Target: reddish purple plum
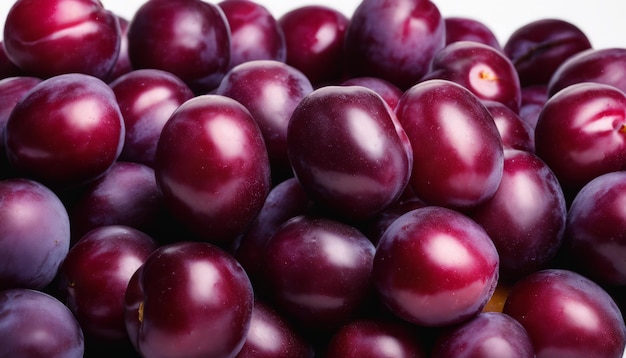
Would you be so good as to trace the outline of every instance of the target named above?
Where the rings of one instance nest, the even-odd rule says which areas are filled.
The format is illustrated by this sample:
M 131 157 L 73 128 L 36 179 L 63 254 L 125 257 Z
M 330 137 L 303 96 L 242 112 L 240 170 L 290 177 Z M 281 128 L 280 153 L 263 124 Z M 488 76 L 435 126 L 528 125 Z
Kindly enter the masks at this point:
M 503 50 L 494 32 L 484 23 L 476 19 L 462 16 L 451 16 L 444 18 L 446 39 L 446 45 L 458 41 L 472 41 L 482 43 L 490 46 L 497 50 Z
M 370 278 L 375 250 L 374 245 L 356 228 L 335 220 L 308 215 L 300 215 L 289 220 L 280 226 L 266 245 L 262 264 L 263 276 L 268 292 L 270 303 L 298 325 L 312 331 L 320 330 L 324 332 L 339 327 L 354 317 L 370 296 Z
M 217 95 L 201 95 L 188 100 L 178 108 L 164 126 L 158 143 L 154 170 L 158 186 L 162 192 L 164 203 L 169 212 L 186 227 L 201 239 L 223 246 L 230 246 L 238 236 L 249 226 L 261 209 L 270 190 L 271 182 L 268 153 L 260 129 L 248 110 L 240 103 L 228 97 Z
M 287 50 L 284 33 L 277 20 L 269 10 L 258 2 L 246 0 L 223 0 L 217 4 L 223 11 L 229 25 L 231 34 L 231 44 L 229 69 L 247 61 L 258 60 L 273 60 L 281 62 L 286 62 Z
M 118 225 L 109 225 L 99 227 L 82 236 L 80 240 L 72 246 L 61 267 L 59 274 L 60 289 L 64 297 L 65 303 L 76 317 L 88 342 L 115 344 L 128 341 L 124 317 L 125 310 L 124 305 L 125 292 L 131 277 L 147 258 L 158 246 L 157 242 L 146 234 L 130 227 Z
M 509 315 L 522 324 L 531 339 L 537 358 L 558 357 L 608 357 L 621 358 L 626 344 L 626 328 L 623 317 L 614 300 L 601 286 L 576 272 L 562 269 L 545 269 L 524 277 L 513 286 L 505 302 L 503 313 Z
M 410 174 L 412 160 L 410 144 L 394 113 L 379 95 L 372 90 L 361 86 L 325 86 L 307 95 L 296 107 L 290 119 L 287 136 L 288 154 L 295 176 L 312 199 L 336 215 L 351 221 L 359 221 L 371 218 L 396 201 L 406 188 Z
M 271 60 L 254 60 L 239 65 L 229 71 L 215 91 L 215 94 L 226 96 L 234 99 L 245 106 L 259 126 L 263 136 L 270 160 L 273 182 L 277 183 L 293 176 L 287 152 L 287 131 L 291 116 L 296 107 L 304 97 L 313 91 L 313 86 L 307 77 L 299 70 L 282 62 Z
M 592 179 L 602 174 L 626 168 L 626 95 L 617 88 L 605 84 L 585 82 L 571 85 L 551 97 L 546 103 L 538 119 L 535 131 L 535 152 L 554 172 L 567 195 L 574 193 Z
M 416 84 L 428 71 L 431 60 L 445 45 L 445 22 L 435 3 L 427 0 L 363 0 L 352 14 L 345 38 L 345 54 L 349 72 L 351 76 L 368 76 L 379 77 L 391 82 L 403 90 Z
M 472 41 L 458 41 L 447 45 L 434 55 L 427 74 L 423 77 L 422 81 L 430 79 L 442 79 L 452 81 L 461 85 L 469 90 L 482 100 L 496 101 L 504 104 L 517 114 L 521 103 L 521 88 L 518 75 L 511 61 L 500 51 L 488 45 Z
M 9 10 L 4 25 L 4 47 L 8 58 L 29 76 L 45 78 L 68 73 L 82 73 L 105 79 L 114 66 L 119 56 L 121 38 L 121 30 L 116 15 L 105 9 L 99 0 L 48 0 L 44 2 L 33 0 L 17 0 Z
M 502 278 L 515 279 L 543 268 L 555 257 L 561 246 L 565 229 L 567 210 L 564 194 L 555 175 L 545 163 L 534 154 L 522 150 L 505 149 L 504 171 L 501 183 L 494 196 L 473 211 L 470 216 L 485 229 L 497 248 L 500 260 L 500 273 Z
M 228 22 L 223 12 L 216 4 L 198 0 L 169 0 L 167 1 L 147 1 L 136 10 L 130 22 L 128 32 L 128 51 L 132 66 L 136 69 L 152 68 L 167 71 L 182 79 L 195 93 L 204 94 L 217 86 L 228 69 L 230 58 L 230 31 Z
M 40 83 L 31 89 L 15 106 L 7 122 L 5 129 L 6 152 L 10 163 L 21 175 L 29 177 L 55 188 L 71 188 L 86 184 L 102 176 L 110 168 L 120 155 L 124 142 L 125 128 L 121 112 L 114 94 L 108 85 L 98 78 L 84 74 L 72 73 L 55 76 Z
M 380 78 L 372 77 L 352 77 L 342 82 L 341 85 L 348 86 L 362 86 L 370 89 L 376 92 L 384 99 L 391 109 L 395 109 L 403 92 L 402 90 L 390 82 Z
M 508 315 L 498 312 L 486 312 L 480 314 L 472 319 L 461 324 L 447 329 L 437 340 L 431 353 L 433 357 L 444 358 L 498 357 L 521 358 L 535 358 L 534 348 L 527 332 L 520 323 Z
M 411 141 L 413 153 L 413 162 L 412 173 L 409 185 L 416 195 L 427 204 L 447 207 L 463 210 L 474 207 L 492 197 L 499 186 L 503 173 L 503 144 L 495 122 L 489 111 L 476 96 L 467 89 L 451 81 L 434 79 L 422 82 L 405 91 L 396 109 L 398 120 Z
M 136 162 L 153 167 L 157 144 L 163 127 L 172 114 L 180 105 L 194 96 L 193 92 L 181 79 L 169 72 L 155 69 L 140 69 L 126 73 L 109 84 L 115 95 L 123 117 L 126 130 L 125 135 L 124 146 L 120 155 L 119 160 Z
M 595 281 L 606 285 L 621 286 L 626 285 L 626 264 L 623 259 L 623 254 L 626 249 L 626 213 L 622 210 L 622 206 L 626 199 L 626 171 L 617 171 L 598 176 L 587 184 L 577 193 L 568 212 L 565 244 L 569 255 L 579 270 Z
M 504 45 L 503 50 L 507 57 L 511 59 L 520 78 L 520 82 L 523 87 L 534 85 L 547 85 L 554 73 L 561 64 L 573 55 L 592 48 L 591 44 L 585 33 L 575 24 L 561 19 L 549 18 L 529 22 L 515 30 L 509 37 Z
M 180 241 L 157 248 L 131 277 L 125 295 L 125 323 L 131 341 L 139 353 L 145 357 L 234 357 L 243 347 L 249 330 L 254 302 L 254 293 L 250 282 L 244 270 L 232 256 L 211 243 Z
M 495 246 L 491 239 L 481 226 L 461 213 L 450 209 L 432 206 L 412 210 L 402 215 L 391 224 L 380 239 L 377 247 L 372 274 L 372 282 L 383 304 L 389 308 L 393 314 L 404 320 L 421 326 L 438 327 L 461 323 L 479 314 L 495 290 L 498 279 L 499 257 Z
M 344 39 L 350 20 L 345 14 L 331 7 L 320 5 L 303 5 L 287 12 L 278 18 L 278 22 L 284 34 L 287 52 L 286 63 L 302 71 L 315 86 L 331 83 L 338 80 L 344 74 Z
M 482 101 L 491 114 L 495 122 L 501 137 L 503 146 L 507 148 L 522 150 L 533 153 L 534 151 L 534 129 L 516 113 L 508 107 L 499 102 L 491 101 Z

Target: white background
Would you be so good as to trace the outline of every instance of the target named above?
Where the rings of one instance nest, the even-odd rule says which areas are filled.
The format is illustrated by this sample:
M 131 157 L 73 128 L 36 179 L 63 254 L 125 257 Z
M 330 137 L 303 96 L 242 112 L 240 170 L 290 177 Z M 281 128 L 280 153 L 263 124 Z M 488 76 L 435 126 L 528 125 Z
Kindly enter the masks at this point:
M 585 32 L 595 48 L 614 47 L 626 47 L 626 1 L 618 0 L 576 1 L 568 0 L 432 0 L 438 7 L 443 16 L 461 16 L 470 17 L 484 22 L 496 34 L 502 45 L 514 30 L 531 21 L 546 17 L 559 18 L 572 22 Z M 360 1 L 349 0 L 254 0 L 258 3 L 265 6 L 277 17 L 289 10 L 302 5 L 317 4 L 328 6 L 341 11 L 349 17 Z M 130 19 L 136 10 L 146 0 L 100 0 L 105 7 L 118 14 Z M 3 24 L 9 9 L 16 0 L 0 0 L 0 23 Z M 219 1 L 205 0 L 214 3 Z

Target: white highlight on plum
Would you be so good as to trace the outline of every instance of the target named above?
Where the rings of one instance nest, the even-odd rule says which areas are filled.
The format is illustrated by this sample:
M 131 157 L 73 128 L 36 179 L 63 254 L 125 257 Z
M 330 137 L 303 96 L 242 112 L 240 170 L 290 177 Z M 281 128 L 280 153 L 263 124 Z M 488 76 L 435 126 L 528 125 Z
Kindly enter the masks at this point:
M 580 327 L 590 330 L 596 331 L 601 323 L 599 318 L 596 313 L 592 310 L 586 305 L 574 299 L 564 299 L 562 305 L 563 313 L 568 320 L 572 323 Z
M 63 109 L 63 114 L 65 118 L 69 119 L 73 127 L 86 131 L 90 131 L 100 124 L 100 118 L 105 116 L 101 107 L 101 100 L 89 97 L 86 97 L 81 99 L 77 99 L 65 105 Z
M 463 112 L 454 104 L 443 104 L 440 109 L 443 120 L 439 122 L 441 126 L 441 130 L 444 132 L 443 136 L 449 140 L 455 152 L 467 165 L 471 165 L 476 160 L 475 156 L 476 151 L 480 149 L 479 140 L 480 136 L 476 131 L 473 125 L 468 121 L 467 114 Z
M 424 243 L 427 254 L 430 259 L 436 262 L 436 264 L 445 267 L 453 268 L 471 265 L 473 260 L 471 255 L 467 248 L 460 243 L 455 237 L 445 233 L 439 233 L 427 238 L 426 238 Z
M 206 132 L 222 155 L 227 158 L 233 158 L 241 156 L 245 153 L 245 137 L 241 130 L 240 126 L 229 118 L 224 116 L 217 116 L 217 117 L 205 123 L 205 128 Z
M 337 266 L 348 268 L 354 267 L 359 255 L 352 249 L 352 246 L 333 234 L 320 233 L 317 236 L 322 249 L 328 260 Z
M 190 264 L 188 270 L 189 270 L 190 280 L 195 283 L 190 286 L 191 294 L 195 301 L 216 302 L 222 298 L 215 296 L 220 291 L 213 288 L 217 285 L 221 278 L 219 272 L 216 267 L 206 262 L 197 261 Z
M 384 152 L 384 140 L 380 135 L 380 129 L 378 124 L 368 113 L 361 109 L 357 108 L 350 108 L 346 117 L 349 132 L 353 138 L 353 143 L 355 143 L 372 158 L 379 158 L 383 156 Z

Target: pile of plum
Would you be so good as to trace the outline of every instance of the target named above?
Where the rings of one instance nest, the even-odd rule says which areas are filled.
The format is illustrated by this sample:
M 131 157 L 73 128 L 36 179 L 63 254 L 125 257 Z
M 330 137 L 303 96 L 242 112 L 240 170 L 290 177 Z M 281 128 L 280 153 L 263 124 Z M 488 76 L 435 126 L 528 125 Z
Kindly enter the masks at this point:
M 148 0 L 127 20 L 104 8 L 98 0 L 16 0 L 7 15 L 0 54 L 0 342 L 0 357 L 416 357 L 622 357 L 626 341 L 626 160 L 626 48 L 596 48 L 576 25 L 560 19 L 538 19 L 519 28 L 501 45 L 486 24 L 464 17 L 447 17 L 429 0 L 363 0 L 350 17 L 324 5 L 303 6 L 277 17 L 254 1 Z

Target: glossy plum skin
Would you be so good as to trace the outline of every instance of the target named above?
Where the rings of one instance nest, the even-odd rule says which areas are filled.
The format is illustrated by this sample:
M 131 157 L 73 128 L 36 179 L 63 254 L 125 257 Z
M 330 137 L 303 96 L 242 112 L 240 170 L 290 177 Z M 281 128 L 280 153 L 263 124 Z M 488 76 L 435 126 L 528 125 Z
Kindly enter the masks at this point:
M 608 85 L 596 83 L 579 83 L 567 87 L 551 97 L 546 103 L 539 117 L 535 130 L 535 152 L 555 173 L 565 192 L 576 192 L 585 184 L 599 175 L 609 172 L 626 168 L 626 96 L 618 89 Z
M 621 208 L 625 199 L 624 192 L 626 188 L 626 172 L 618 171 L 599 176 L 588 183 L 579 191 L 574 199 L 568 212 L 566 235 L 565 241 L 568 253 L 579 269 L 595 281 L 600 283 L 621 286 L 626 284 L 626 269 L 622 254 L 626 245 L 625 229 L 626 225 L 626 216 Z
M 287 54 L 285 62 L 303 72 L 313 84 L 317 86 L 335 81 L 341 77 L 344 71 L 343 58 L 344 39 L 347 28 L 350 21 L 348 17 L 334 8 L 320 5 L 304 5 L 287 12 L 278 18 L 278 22 L 285 36 Z
M 331 212 L 349 220 L 358 221 L 371 218 L 398 199 L 406 187 L 410 174 L 412 160 L 410 144 L 394 113 L 377 93 L 362 86 L 326 86 L 311 93 L 300 102 L 292 114 L 288 127 L 287 140 L 288 155 L 295 175 L 311 198 Z
M 197 0 L 174 0 L 170 1 L 146 1 L 135 13 L 128 28 L 128 50 L 132 66 L 137 69 L 154 68 L 169 72 L 181 78 L 194 92 L 202 94 L 215 88 L 228 69 L 230 58 L 230 32 L 227 20 L 222 10 L 215 4 Z
M 123 75 L 133 70 L 133 69 L 128 53 L 128 30 L 130 22 L 125 18 L 120 16 L 116 16 L 120 27 L 120 44 L 119 53 L 116 61 L 113 67 L 107 76 L 105 82 L 109 83 L 114 80 Z
M 0 41 L 0 78 L 4 79 L 8 77 L 25 76 L 25 73 L 10 60 L 7 55 L 4 46 L 3 41 Z
M 521 89 L 522 99 L 519 114 L 520 118 L 532 128 L 534 138 L 534 131 L 540 113 L 548 98 L 547 85 L 537 85 L 524 87 Z
M 32 178 L 52 187 L 65 188 L 75 187 L 94 180 L 103 175 L 118 158 L 124 143 L 125 128 L 120 110 L 113 92 L 106 83 L 92 76 L 74 73 L 56 76 L 43 81 L 31 89 L 15 107 L 8 119 L 5 129 L 5 140 L 7 155 L 10 163 L 21 174 Z
M 308 358 L 314 358 L 314 351 L 312 345 L 307 341 L 303 337 L 293 326 L 290 322 L 283 317 L 279 312 L 269 305 L 257 299 L 254 303 L 250 325 L 244 345 L 236 356 L 236 358 L 289 358 L 293 357 Z
M 246 108 L 234 99 L 218 95 L 202 95 L 190 99 L 178 108 L 163 128 L 156 152 L 155 172 L 157 183 L 163 194 L 163 199 L 169 212 L 201 239 L 220 245 L 228 246 L 234 242 L 236 236 L 244 231 L 261 209 L 271 186 L 269 158 L 260 129 Z
M 475 95 L 460 85 L 450 81 L 434 79 L 422 82 L 405 91 L 396 109 L 398 120 L 410 139 L 413 151 L 413 167 L 409 185 L 418 197 L 428 204 L 448 207 L 463 210 L 476 206 L 493 196 L 500 182 L 503 172 L 503 147 L 501 138 L 493 118 L 488 110 Z
M 432 57 L 445 46 L 445 25 L 444 20 L 437 6 L 432 1 L 398 0 L 364 0 L 360 4 L 353 13 L 346 33 L 345 44 L 345 53 L 351 76 L 368 76 L 379 77 L 387 80 L 404 90 L 418 82 L 427 73 Z M 420 25 L 412 26 L 413 22 Z
M 267 244 L 276 230 L 285 222 L 294 217 L 312 212 L 312 203 L 300 184 L 295 178 L 289 178 L 273 187 L 269 193 L 259 213 L 240 238 L 237 240 L 234 254 L 236 258 L 244 268 L 255 285 L 255 290 L 258 283 L 257 279 L 262 271 L 262 260 L 265 250 Z
M 9 357 L 35 358 L 39 357 L 62 358 L 82 358 L 85 350 L 85 344 L 82 329 L 70 310 L 64 304 L 54 297 L 40 291 L 20 288 L 0 290 L 0 332 L 3 344 L 0 345 L 0 356 Z
M 497 312 L 485 312 L 462 324 L 451 328 L 439 337 L 431 354 L 433 357 L 444 358 L 496 357 L 525 358 L 534 358 L 534 349 L 528 334 L 522 325 L 510 316 Z
M 497 284 L 499 260 L 496 248 L 488 235 L 481 226 L 464 215 L 450 209 L 439 207 L 425 207 L 407 212 L 394 221 L 385 232 L 378 243 L 372 275 L 372 281 L 382 302 L 398 317 L 412 323 L 428 327 L 445 326 L 460 323 L 473 317 L 481 311 L 493 293 Z
M 459 16 L 452 16 L 450 17 L 445 17 L 444 19 L 446 39 L 446 45 L 458 41 L 472 41 L 482 43 L 490 46 L 497 50 L 503 50 L 495 34 L 487 25 L 480 21 L 475 19 Z
M 493 117 L 501 137 L 503 146 L 507 148 L 522 150 L 529 152 L 534 152 L 534 129 L 516 113 L 508 107 L 499 102 L 491 101 L 483 101 L 483 103 Z
M 254 301 L 252 286 L 244 270 L 231 255 L 211 243 L 179 241 L 168 245 L 161 246 L 151 253 L 144 263 L 131 277 L 125 296 L 125 323 L 131 341 L 139 353 L 147 357 L 234 357 L 242 347 L 249 329 Z
M 522 87 L 533 85 L 547 85 L 553 74 L 562 63 L 573 55 L 586 50 L 591 49 L 592 45 L 583 31 L 572 23 L 561 19 L 548 18 L 529 22 L 516 30 L 511 34 L 504 45 L 503 50 L 507 57 L 512 61 L 519 76 Z
M 273 60 L 285 63 L 287 55 L 287 48 L 284 33 L 277 20 L 269 10 L 263 6 L 253 1 L 243 0 L 225 0 L 217 4 L 223 11 L 230 28 L 231 38 L 231 44 L 229 69 L 234 67 L 244 62 L 255 60 Z
M 152 235 L 159 235 L 160 219 L 166 214 L 162 196 L 157 185 L 154 170 L 142 164 L 130 162 L 117 161 L 104 176 L 87 186 L 77 194 L 72 201 L 66 201 L 71 222 L 72 242 L 75 242 L 89 231 L 98 227 L 108 225 L 125 225 Z
M 163 127 L 172 114 L 180 105 L 194 96 L 193 91 L 178 77 L 168 72 L 155 69 L 139 69 L 125 74 L 109 84 L 115 95 L 123 117 L 126 131 L 125 132 L 124 146 L 120 155 L 119 160 L 136 162 L 153 167 L 157 144 Z
M 0 158 L 1 156 L 0 163 L 5 160 L 6 156 L 4 141 L 4 135 L 5 127 L 11 112 L 16 105 L 27 92 L 42 81 L 40 78 L 28 76 L 18 76 L 16 77 L 10 77 L 0 80 Z
M 364 357 L 371 357 L 386 358 L 403 357 L 424 358 L 428 357 L 426 351 L 420 342 L 417 334 L 412 327 L 401 322 L 370 319 L 358 319 L 350 322 L 343 326 L 333 334 L 323 354 L 323 358 Z
M 374 77 L 352 77 L 342 82 L 341 85 L 348 86 L 362 86 L 370 89 L 379 94 L 385 101 L 391 109 L 395 109 L 399 100 L 403 93 L 399 88 L 390 82 L 380 78 Z
M 57 195 L 40 183 L 24 178 L 16 178 L 0 181 L 0 246 L 0 289 L 15 288 L 23 288 L 42 289 L 52 282 L 63 260 L 67 254 L 70 246 L 70 223 L 67 210 Z
M 304 97 L 313 91 L 313 87 L 310 81 L 302 72 L 287 64 L 272 60 L 254 60 L 237 66 L 229 71 L 215 90 L 215 94 L 226 96 L 234 99 L 246 107 L 258 125 L 262 133 L 268 153 L 272 170 L 273 183 L 276 183 L 293 176 L 287 152 L 287 130 L 291 116 L 295 108 Z
M 124 318 L 124 299 L 127 286 L 132 275 L 145 261 L 151 252 L 158 247 L 157 242 L 146 234 L 130 227 L 118 225 L 109 225 L 99 227 L 82 236 L 80 240 L 72 246 L 61 267 L 59 274 L 59 280 L 66 304 L 77 318 L 88 341 L 106 343 L 116 343 L 128 340 Z
M 4 45 L 8 58 L 30 76 L 45 78 L 67 73 L 83 73 L 103 79 L 108 75 L 118 58 L 121 39 L 120 25 L 115 15 L 105 9 L 98 0 L 50 0 L 45 2 L 29 0 L 19 0 L 14 3 L 7 16 L 4 28 Z M 72 55 L 67 55 L 70 48 Z
M 572 271 L 557 269 L 548 269 L 528 275 L 514 285 L 505 303 L 503 312 L 509 315 L 522 324 L 531 338 L 537 358 L 552 357 L 621 357 L 626 343 L 626 327 L 621 313 L 610 295 L 597 284 L 585 277 Z
M 299 325 L 314 331 L 318 330 L 327 331 L 345 323 L 353 317 L 365 302 L 370 293 L 370 277 L 375 250 L 374 246 L 365 236 L 352 226 L 327 218 L 305 215 L 300 215 L 289 220 L 279 227 L 266 246 L 263 259 L 263 279 L 268 288 L 269 298 L 274 306 Z
M 626 48 L 618 48 L 587 49 L 571 56 L 560 65 L 553 74 L 548 83 L 548 95 L 552 96 L 564 88 L 572 84 L 584 82 L 592 82 L 601 83 L 617 87 L 622 91 L 626 91 L 626 73 L 622 70 L 626 63 Z
M 452 81 L 461 85 L 468 89 L 482 100 L 496 101 L 504 104 L 517 114 L 521 103 L 521 88 L 518 75 L 511 61 L 501 52 L 488 45 L 472 41 L 456 41 L 446 46 L 434 55 L 427 74 L 423 77 L 422 81 L 430 79 L 442 79 Z
M 545 163 L 534 154 L 524 151 L 508 149 L 504 153 L 505 157 L 503 178 L 498 189 L 493 197 L 473 211 L 470 216 L 486 230 L 498 250 L 500 261 L 500 277 L 517 278 L 542 268 L 547 265 L 560 249 L 565 229 L 567 210 L 564 194 L 555 175 Z

